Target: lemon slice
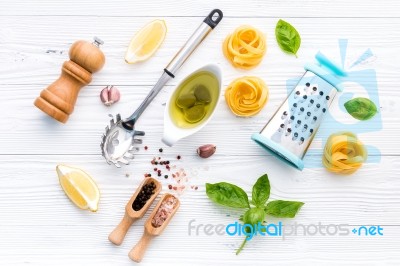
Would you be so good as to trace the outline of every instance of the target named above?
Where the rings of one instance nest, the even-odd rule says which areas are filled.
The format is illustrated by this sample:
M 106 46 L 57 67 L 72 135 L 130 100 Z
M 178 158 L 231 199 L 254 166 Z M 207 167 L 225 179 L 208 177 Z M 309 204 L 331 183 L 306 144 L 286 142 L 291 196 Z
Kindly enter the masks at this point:
M 125 55 L 125 61 L 130 64 L 146 60 L 151 57 L 160 46 L 164 40 L 166 35 L 167 29 L 166 25 L 164 20 L 154 20 L 145 26 L 140 30 L 136 34 L 131 40 Z
M 100 197 L 100 193 L 98 188 L 96 184 L 90 176 L 86 173 L 80 169 L 64 165 L 57 165 L 56 169 L 59 179 L 60 184 L 63 189 L 65 193 L 75 205 L 82 209 L 88 209 L 93 212 L 97 212 Z

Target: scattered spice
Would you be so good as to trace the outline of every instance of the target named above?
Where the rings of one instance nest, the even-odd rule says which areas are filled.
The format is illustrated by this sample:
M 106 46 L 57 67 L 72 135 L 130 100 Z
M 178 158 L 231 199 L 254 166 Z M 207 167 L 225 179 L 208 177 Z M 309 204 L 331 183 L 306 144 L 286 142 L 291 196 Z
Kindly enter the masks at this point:
M 156 228 L 161 226 L 169 217 L 172 213 L 178 203 L 178 199 L 171 195 L 162 202 L 156 213 L 153 217 L 152 222 L 152 226 L 156 227 Z
M 186 189 L 198 190 L 197 186 L 193 186 L 189 185 L 189 179 L 186 172 L 185 168 L 177 168 L 177 165 L 171 164 L 172 160 L 166 160 L 159 156 L 154 156 L 150 162 L 153 167 L 150 169 L 159 177 L 164 177 L 165 180 L 170 180 L 171 184 L 168 184 L 168 189 L 176 191 L 178 195 L 183 194 Z M 176 159 L 180 160 L 182 156 L 177 154 Z M 145 174 L 145 177 L 147 177 L 151 174 Z M 168 171 L 168 175 L 166 172 L 164 171 Z M 159 166 L 155 168 L 154 166 Z
M 159 152 L 162 153 L 163 151 L 162 147 L 161 149 L 160 147 Z
M 144 146 L 144 148 L 147 152 L 148 149 L 148 146 Z
M 150 183 L 144 185 L 138 194 L 134 201 L 132 205 L 133 210 L 138 211 L 143 208 L 143 207 L 146 203 L 151 197 L 155 192 L 156 185 L 155 184 L 152 180 Z

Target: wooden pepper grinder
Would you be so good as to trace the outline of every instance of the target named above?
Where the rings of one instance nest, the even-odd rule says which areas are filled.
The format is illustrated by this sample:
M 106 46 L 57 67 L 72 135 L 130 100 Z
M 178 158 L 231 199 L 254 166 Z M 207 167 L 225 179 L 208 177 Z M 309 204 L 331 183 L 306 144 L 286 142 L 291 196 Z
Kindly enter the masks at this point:
M 61 74 L 59 78 L 45 89 L 41 91 L 40 95 L 33 104 L 47 114 L 60 122 L 64 123 L 68 120 L 69 116 L 73 111 L 80 89 L 91 82 L 92 78 L 92 73 L 99 71 L 103 66 L 105 62 L 105 57 L 103 53 L 98 47 L 104 42 L 95 36 L 93 43 L 81 40 L 74 43 L 69 50 L 69 54 L 70 60 L 63 63 Z

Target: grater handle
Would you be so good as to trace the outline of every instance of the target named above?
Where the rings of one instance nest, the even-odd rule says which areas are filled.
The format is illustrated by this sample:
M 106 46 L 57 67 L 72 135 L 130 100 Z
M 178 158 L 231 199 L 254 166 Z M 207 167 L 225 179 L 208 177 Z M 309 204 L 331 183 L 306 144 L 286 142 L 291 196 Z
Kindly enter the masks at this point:
M 328 69 L 328 70 L 338 76 L 343 77 L 347 76 L 347 74 L 343 69 L 320 52 L 318 52 L 315 57 L 321 66 Z
M 342 84 L 343 78 L 347 76 L 347 73 L 343 69 L 328 58 L 320 52 L 318 52 L 315 57 L 319 64 L 320 65 L 314 64 L 306 64 L 304 68 L 307 71 L 313 72 L 316 75 L 323 79 L 337 89 L 338 92 L 343 91 L 344 88 Z

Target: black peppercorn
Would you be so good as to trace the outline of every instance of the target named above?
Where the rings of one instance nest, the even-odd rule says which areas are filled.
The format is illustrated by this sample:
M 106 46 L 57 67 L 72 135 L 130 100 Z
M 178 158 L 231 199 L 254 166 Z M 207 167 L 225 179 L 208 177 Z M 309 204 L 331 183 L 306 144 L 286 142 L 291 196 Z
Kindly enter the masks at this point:
M 132 208 L 136 211 L 138 211 L 142 208 L 155 192 L 155 188 L 156 188 L 155 184 L 153 181 L 149 183 L 144 185 L 132 204 Z

